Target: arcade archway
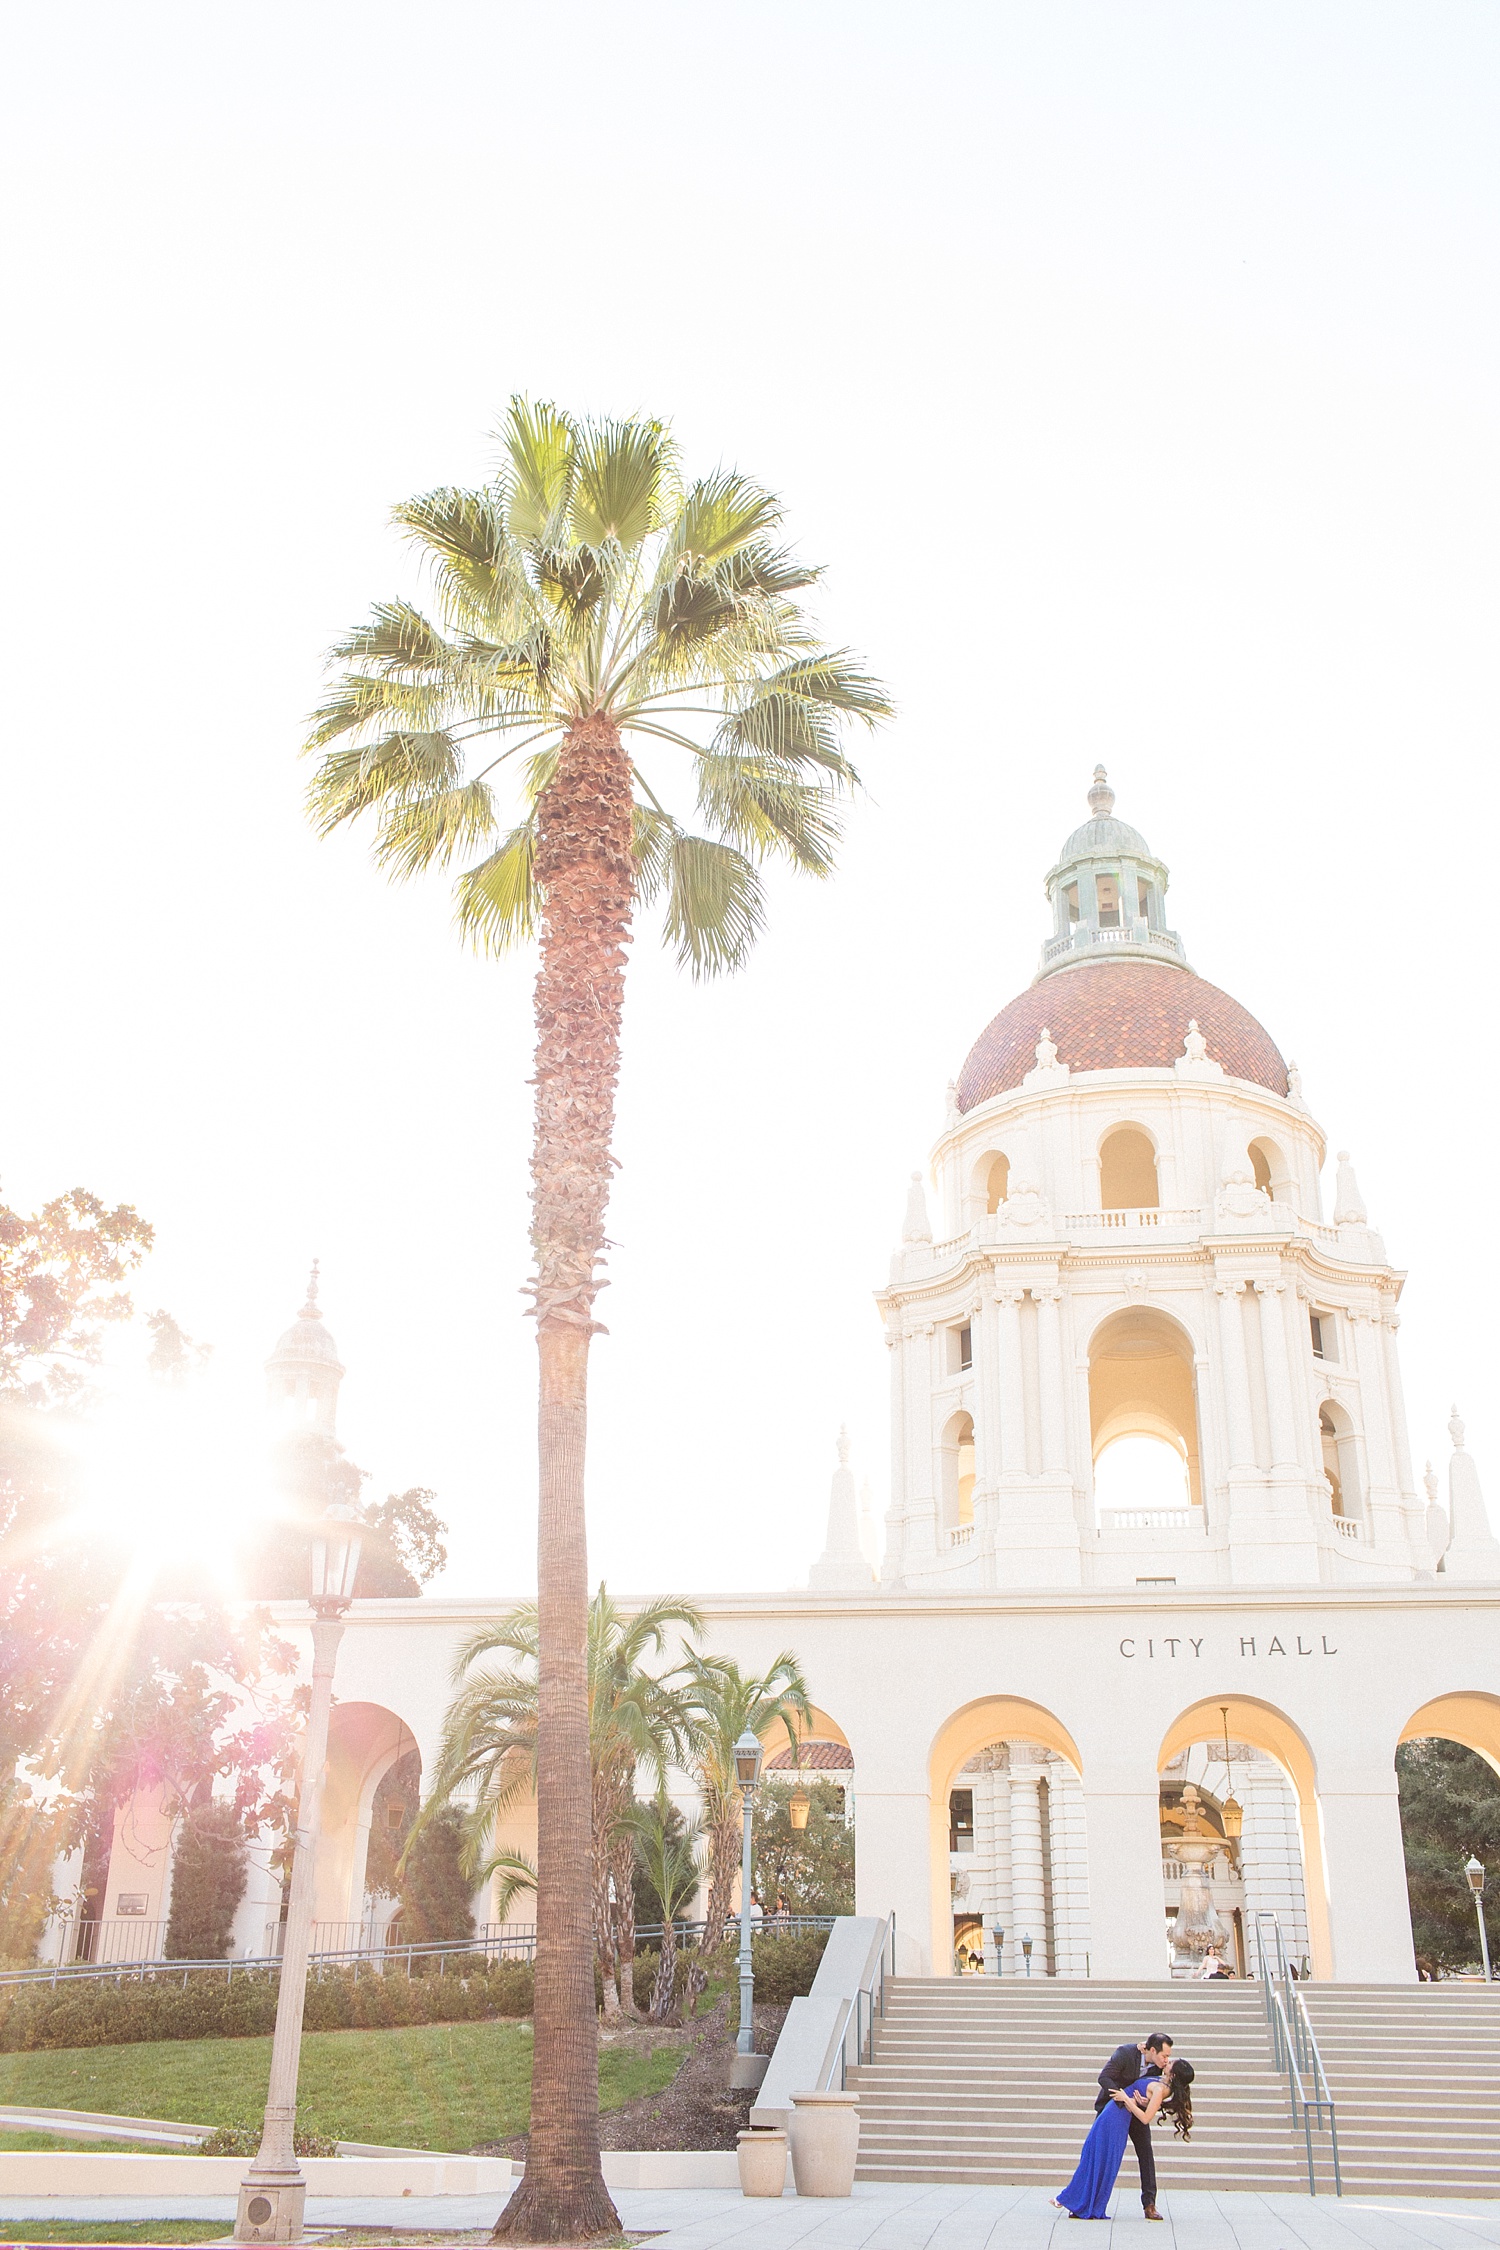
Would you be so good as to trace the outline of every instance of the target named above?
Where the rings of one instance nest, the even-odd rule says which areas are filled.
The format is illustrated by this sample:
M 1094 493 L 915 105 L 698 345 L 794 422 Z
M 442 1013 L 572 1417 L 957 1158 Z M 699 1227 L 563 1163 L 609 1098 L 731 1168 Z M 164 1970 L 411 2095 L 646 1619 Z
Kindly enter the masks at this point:
M 1153 1307 L 1129 1305 L 1104 1318 L 1089 1343 L 1089 1390 L 1092 1455 L 1096 1466 L 1107 1451 L 1124 1441 L 1148 1441 L 1175 1454 L 1179 1467 L 1175 1476 L 1164 1480 L 1162 1497 L 1147 1512 L 1165 1514 L 1186 1512 L 1199 1526 L 1203 1521 L 1194 1351 L 1191 1338 L 1178 1322 Z
M 1491 1875 L 1481 1901 L 1492 1951 L 1500 1950 L 1500 1910 L 1494 1878 L 1500 1870 L 1500 1697 L 1482 1692 L 1457 1692 L 1430 1700 L 1413 1713 L 1400 1735 L 1396 1753 L 1404 1864 L 1418 1976 L 1479 1972 L 1483 1968 L 1474 1898 L 1464 1871 L 1472 1854 Z
M 1157 1761 L 1162 1788 L 1164 1917 L 1175 1922 L 1185 1884 L 1208 1899 L 1228 1941 L 1223 1957 L 1251 1972 L 1256 1958 L 1256 1916 L 1275 1913 L 1289 1957 L 1299 1964 L 1305 1956 L 1315 1977 L 1332 1974 L 1332 1952 L 1314 1757 L 1304 1735 L 1282 1711 L 1256 1699 L 1228 1693 L 1193 1703 L 1178 1716 L 1164 1736 Z M 1232 1796 L 1241 1809 L 1242 1827 L 1238 1838 L 1226 1834 L 1225 1800 Z M 1192 1838 L 1187 1857 L 1172 1845 Z M 1180 1953 L 1175 1964 L 1181 1974 L 1189 1956 Z M 1227 1725 L 1229 1759 L 1223 1753 Z
M 933 1884 L 933 1964 L 935 1972 L 1083 1978 L 1089 1971 L 1088 1862 L 1079 1752 L 1066 1728 L 1047 1710 L 1018 1697 L 981 1698 L 953 1715 L 939 1732 L 930 1757 Z

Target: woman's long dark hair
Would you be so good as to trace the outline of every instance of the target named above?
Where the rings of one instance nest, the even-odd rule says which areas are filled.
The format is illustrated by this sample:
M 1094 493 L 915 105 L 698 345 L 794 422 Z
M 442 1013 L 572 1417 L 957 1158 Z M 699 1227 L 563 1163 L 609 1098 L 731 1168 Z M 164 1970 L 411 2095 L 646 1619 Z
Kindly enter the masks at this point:
M 1190 2140 L 1193 2121 L 1190 2087 L 1195 2075 L 1194 2068 L 1186 2059 L 1174 2057 L 1171 2066 L 1168 2091 L 1162 2103 L 1162 2111 L 1172 2117 L 1175 2134 L 1185 2140 Z

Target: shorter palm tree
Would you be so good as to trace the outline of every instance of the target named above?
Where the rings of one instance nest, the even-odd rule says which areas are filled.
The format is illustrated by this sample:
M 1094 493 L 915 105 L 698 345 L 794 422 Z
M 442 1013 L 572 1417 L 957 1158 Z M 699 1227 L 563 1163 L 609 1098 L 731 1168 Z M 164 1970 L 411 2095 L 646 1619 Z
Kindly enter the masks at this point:
M 588 1647 L 594 1931 L 607 2017 L 635 2008 L 629 1967 L 634 1952 L 628 1876 L 634 1844 L 624 1827 L 640 1769 L 658 1778 L 687 1755 L 694 1715 L 680 1673 L 653 1673 L 645 1660 L 661 1655 L 674 1631 L 702 1633 L 702 1619 L 691 1606 L 665 1598 L 624 1613 L 601 1584 L 590 1606 Z M 538 1615 L 535 1603 L 524 1603 L 472 1634 L 457 1652 L 453 1676 L 458 1690 L 446 1714 L 431 1789 L 407 1845 L 443 1805 L 455 1804 L 463 1815 L 465 1871 L 476 1885 L 497 1881 L 496 1906 L 502 1916 L 520 1890 L 537 1887 L 535 1870 L 524 1856 L 496 1842 L 504 1817 L 536 1787 Z M 617 1924 L 629 1923 L 629 1947 L 617 1943 Z M 498 1656 L 513 1658 L 507 1666 L 484 1661 Z
M 676 1918 L 691 1899 L 702 1878 L 697 1844 L 702 1832 L 699 1823 L 685 1826 L 662 1781 L 650 1802 L 634 1803 L 624 1818 L 642 1871 L 660 1903 L 662 1923 L 661 1950 L 648 2010 L 651 2021 L 663 2022 L 671 2011 L 676 1979 L 677 1945 Z
M 702 1794 L 704 1827 L 709 1839 L 709 1885 L 704 1943 L 710 1949 L 719 1943 L 729 1915 L 741 1850 L 742 1801 L 736 1777 L 734 1746 L 746 1729 L 762 1740 L 778 1725 L 784 1729 L 789 1748 L 812 1723 L 806 1683 L 796 1656 L 784 1650 L 762 1674 L 745 1674 L 733 1659 L 691 1653 L 687 1661 L 688 1693 L 694 1709 L 693 1767 Z

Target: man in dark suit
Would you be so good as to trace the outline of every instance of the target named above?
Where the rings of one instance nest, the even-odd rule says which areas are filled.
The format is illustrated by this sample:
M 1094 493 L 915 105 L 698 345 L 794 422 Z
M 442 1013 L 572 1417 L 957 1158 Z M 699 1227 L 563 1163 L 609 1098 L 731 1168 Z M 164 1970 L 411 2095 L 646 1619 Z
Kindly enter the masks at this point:
M 1126 2043 L 1113 2052 L 1098 2076 L 1099 2092 L 1094 2111 L 1098 2115 L 1111 2100 L 1115 2090 L 1123 2092 L 1143 2076 L 1158 2078 L 1174 2044 L 1169 2036 L 1157 2032 L 1135 2042 Z M 1138 2160 L 1144 2216 L 1148 2221 L 1161 2219 L 1156 2207 L 1156 2176 L 1150 2128 L 1132 2114 L 1128 2132 Z

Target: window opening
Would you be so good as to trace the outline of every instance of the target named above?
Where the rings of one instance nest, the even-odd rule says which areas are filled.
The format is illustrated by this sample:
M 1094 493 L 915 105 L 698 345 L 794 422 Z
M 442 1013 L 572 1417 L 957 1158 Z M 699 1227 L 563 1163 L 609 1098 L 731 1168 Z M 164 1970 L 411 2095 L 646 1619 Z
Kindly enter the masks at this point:
M 1139 878 L 1137 886 L 1138 916 L 1144 920 L 1149 920 L 1151 893 L 1149 882 Z
M 972 1853 L 975 1847 L 974 1812 L 973 1789 L 955 1789 L 950 1794 L 949 1851 L 955 1854 Z
M 1114 874 L 1101 875 L 1096 878 L 1096 890 L 1098 909 L 1098 921 L 1101 928 L 1118 928 L 1121 923 L 1119 880 Z
M 1317 1359 L 1332 1362 L 1337 1360 L 1335 1323 L 1332 1314 L 1311 1311 L 1309 1317 L 1313 1356 Z
M 1269 1165 L 1260 1146 L 1255 1143 L 1250 1150 L 1255 1187 L 1270 1196 L 1272 1188 L 1272 1181 Z
M 1064 894 L 1067 908 L 1067 920 L 1070 925 L 1076 924 L 1080 921 L 1079 887 L 1075 882 L 1066 886 Z
M 1138 1576 L 1135 1581 L 1137 1586 L 1143 1588 L 1166 1588 L 1175 1587 L 1177 1581 L 1175 1576 Z
M 971 1370 L 973 1362 L 972 1341 L 972 1325 L 966 1322 L 957 1331 L 958 1364 L 960 1371 Z
M 1008 1199 L 1009 1159 L 1002 1153 L 996 1156 L 990 1166 L 987 1178 L 987 1213 L 991 1215 L 996 1213 L 1001 1203 Z
M 1159 1188 L 1154 1148 L 1146 1134 L 1136 1127 L 1127 1126 L 1109 1133 L 1100 1150 L 1101 1178 L 1101 1204 L 1105 1210 L 1156 1208 L 1159 1203 Z

